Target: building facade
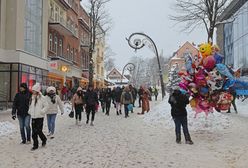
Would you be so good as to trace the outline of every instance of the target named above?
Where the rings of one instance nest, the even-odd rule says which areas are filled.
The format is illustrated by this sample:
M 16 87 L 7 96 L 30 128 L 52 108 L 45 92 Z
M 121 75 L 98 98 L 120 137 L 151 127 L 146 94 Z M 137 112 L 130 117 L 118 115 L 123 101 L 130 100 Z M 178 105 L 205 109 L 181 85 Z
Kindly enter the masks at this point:
M 49 85 L 53 85 L 60 89 L 65 85 L 71 88 L 76 85 L 76 86 L 81 85 L 86 86 L 88 81 L 87 77 L 84 77 L 82 69 L 88 69 L 84 66 L 89 64 L 87 59 L 88 53 L 88 48 L 81 45 L 88 41 L 89 33 L 89 17 L 80 4 L 80 0 L 69 1 L 63 0 L 49 0 L 49 11 L 48 34 L 48 50 L 49 66 L 48 81 Z
M 170 60 L 168 66 L 169 70 L 174 64 L 177 64 L 179 68 L 180 72 L 182 69 L 182 71 L 186 71 L 185 64 L 185 55 L 189 53 L 192 56 L 198 55 L 198 49 L 194 47 L 191 43 L 187 42 L 185 43 L 184 44 L 184 45 L 179 48 L 174 54 Z
M 225 64 L 230 65 L 232 65 L 235 69 L 240 68 L 241 68 L 241 74 L 244 75 L 248 75 L 248 47 L 247 49 L 248 43 L 248 11 L 247 13 L 248 7 L 248 1 L 246 0 L 233 0 L 219 18 L 220 23 L 217 28 L 217 43 L 219 46 L 223 55 L 225 60 Z
M 12 101 L 19 88 L 20 83 L 24 82 L 28 84 L 29 90 L 37 82 L 41 83 L 43 92 L 47 86 L 53 85 L 60 91 L 65 84 L 70 88 L 81 86 L 86 87 L 88 82 L 89 62 L 89 48 L 90 26 L 90 17 L 80 4 L 81 0 L 27 0 L 23 1 L 17 0 L 0 0 L 0 102 L 7 102 Z M 97 74 L 103 74 L 103 66 L 95 65 Z M 99 54 L 103 59 L 103 50 L 104 42 L 98 47 Z
M 47 66 L 47 21 L 48 2 L 44 0 L 27 0 L 23 1 L 15 0 L 1 0 L 0 3 L 0 102 L 9 101 L 13 101 L 16 92 L 18 91 L 19 85 L 22 82 L 26 82 L 30 89 L 34 84 L 34 83 L 38 82 L 45 86 L 47 82 L 47 73 L 48 75 Z
M 99 34 L 96 40 L 96 42 L 95 49 L 93 55 L 93 59 L 92 57 L 94 64 L 94 86 L 99 88 L 104 87 L 104 60 L 105 42 L 105 33 L 103 29 L 99 26 L 97 28 L 97 34 Z

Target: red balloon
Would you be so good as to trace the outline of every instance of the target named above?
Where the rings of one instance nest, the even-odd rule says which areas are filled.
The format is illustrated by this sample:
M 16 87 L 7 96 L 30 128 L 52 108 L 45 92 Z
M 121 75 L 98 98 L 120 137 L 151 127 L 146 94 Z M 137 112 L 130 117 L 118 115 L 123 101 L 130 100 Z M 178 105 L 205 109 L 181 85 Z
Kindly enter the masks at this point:
M 214 57 L 213 56 L 209 56 L 205 58 L 204 58 L 203 62 L 203 66 L 206 70 L 210 71 L 211 70 L 215 67 L 216 61 Z

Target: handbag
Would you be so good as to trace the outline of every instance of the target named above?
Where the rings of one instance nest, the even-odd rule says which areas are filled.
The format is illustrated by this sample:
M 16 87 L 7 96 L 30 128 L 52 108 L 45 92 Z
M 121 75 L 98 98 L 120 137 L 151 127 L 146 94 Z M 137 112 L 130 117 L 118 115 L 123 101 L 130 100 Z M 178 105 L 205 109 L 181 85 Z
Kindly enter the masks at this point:
M 74 118 L 74 111 L 72 110 L 69 114 L 69 116 L 70 118 Z

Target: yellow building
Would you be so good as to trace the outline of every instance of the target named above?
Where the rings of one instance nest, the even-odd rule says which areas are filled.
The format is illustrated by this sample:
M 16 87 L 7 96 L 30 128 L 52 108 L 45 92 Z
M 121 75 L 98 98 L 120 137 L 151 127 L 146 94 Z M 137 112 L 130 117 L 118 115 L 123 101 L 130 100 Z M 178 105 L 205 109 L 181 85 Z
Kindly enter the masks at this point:
M 95 48 L 93 55 L 94 69 L 94 86 L 98 88 L 100 88 L 104 87 L 104 60 L 105 42 L 105 33 L 103 29 L 102 29 L 99 25 L 97 29 L 98 33 L 96 34 L 101 34 L 100 37 L 97 38 Z

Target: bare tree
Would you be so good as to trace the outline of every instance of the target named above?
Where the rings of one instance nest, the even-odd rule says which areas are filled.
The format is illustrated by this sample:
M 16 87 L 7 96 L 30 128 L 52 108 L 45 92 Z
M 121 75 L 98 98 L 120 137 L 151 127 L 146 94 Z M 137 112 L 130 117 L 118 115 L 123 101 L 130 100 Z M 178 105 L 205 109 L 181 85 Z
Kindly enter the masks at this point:
M 211 42 L 213 38 L 214 30 L 214 29 L 217 25 L 217 20 L 218 18 L 224 10 L 230 1 L 231 0 L 175 0 L 175 9 L 178 14 L 175 16 L 170 16 L 171 21 L 172 20 L 177 21 L 177 23 L 185 23 L 183 30 L 184 31 L 192 32 L 195 28 L 203 24 L 207 32 L 208 36 L 208 42 Z
M 109 58 L 105 61 L 104 62 L 104 66 L 106 71 L 111 71 L 115 66 L 115 62 L 114 58 L 111 57 Z
M 91 31 L 90 35 L 89 54 L 89 61 L 90 59 L 89 68 L 89 84 L 93 84 L 93 79 L 94 69 L 93 67 L 94 63 L 92 58 L 96 43 L 97 40 L 105 37 L 107 31 L 109 31 L 110 27 L 111 20 L 105 8 L 105 5 L 111 0 L 88 0 L 88 5 L 90 20 L 90 31 Z

